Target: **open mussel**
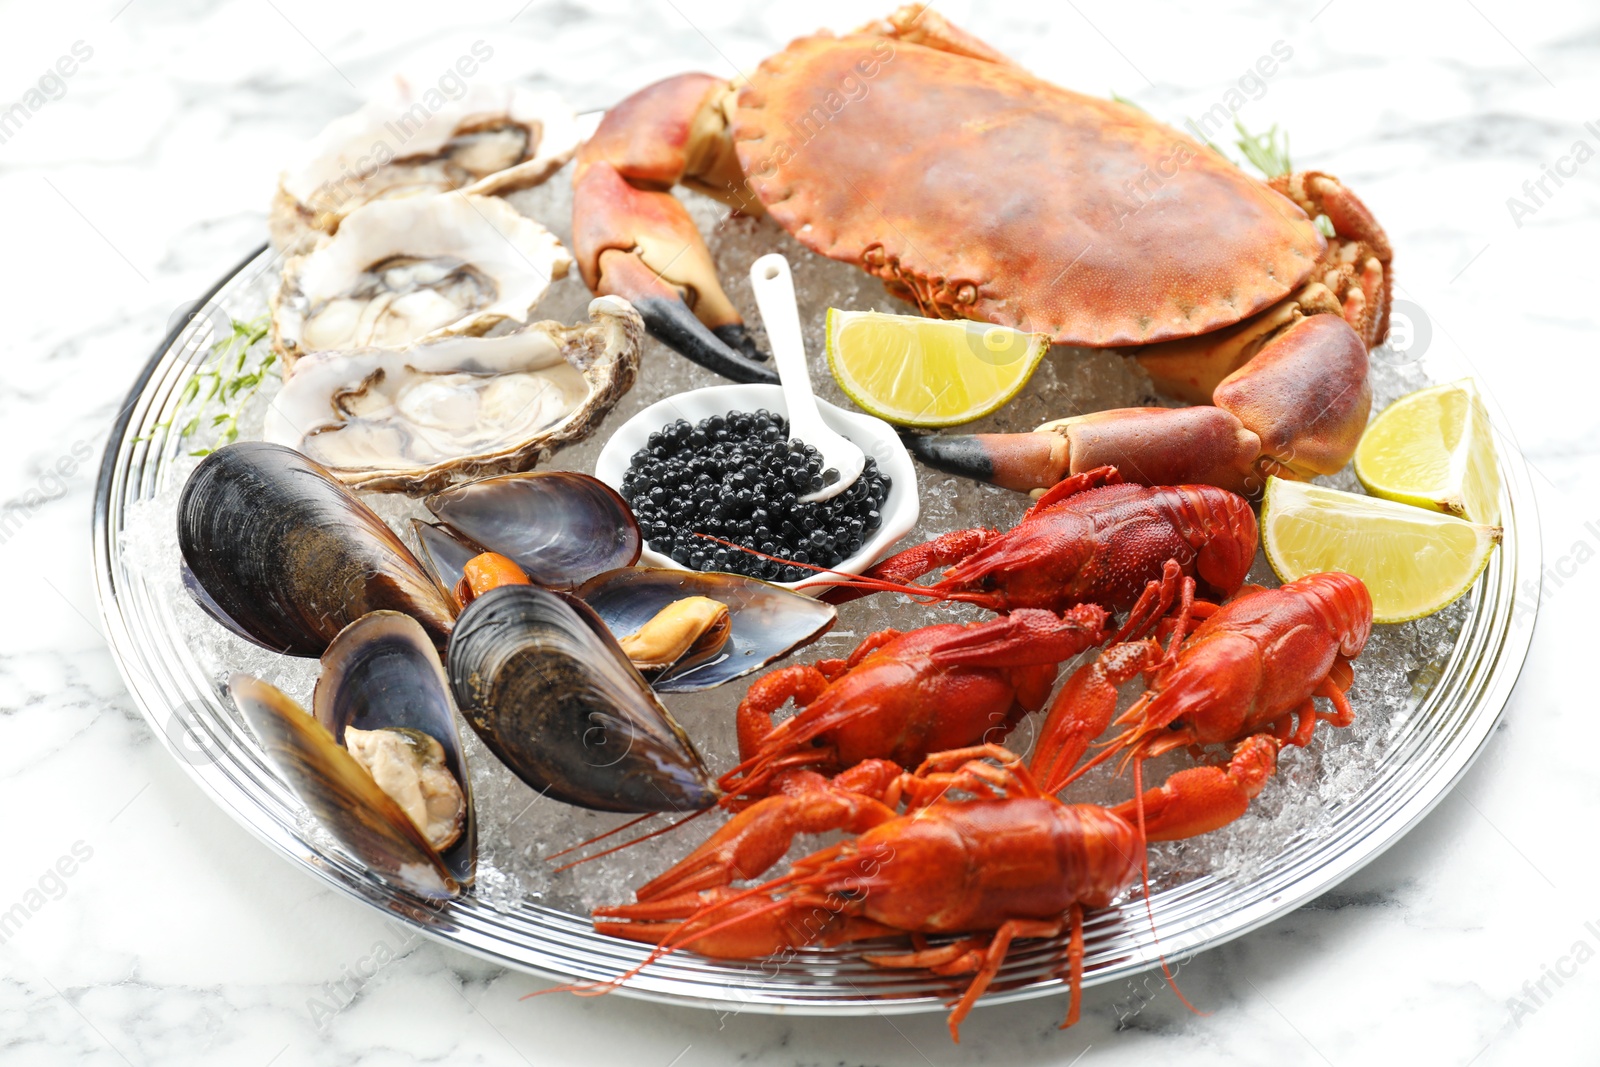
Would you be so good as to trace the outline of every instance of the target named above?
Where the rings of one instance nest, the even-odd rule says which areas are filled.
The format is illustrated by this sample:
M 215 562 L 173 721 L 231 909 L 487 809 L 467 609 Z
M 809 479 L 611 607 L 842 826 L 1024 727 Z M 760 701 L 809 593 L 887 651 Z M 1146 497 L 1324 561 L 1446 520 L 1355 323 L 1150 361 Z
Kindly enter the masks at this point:
M 660 675 L 680 666 L 698 665 L 722 656 L 725 652 L 732 628 L 732 613 L 724 602 L 704 596 L 692 595 L 671 601 L 632 633 L 618 635 L 619 645 L 635 667 L 645 674 Z
M 684 811 L 709 808 L 718 798 L 704 765 L 689 740 L 626 657 L 602 621 L 580 600 L 530 584 L 495 588 L 474 599 L 457 621 L 447 658 L 450 681 L 461 712 L 492 751 L 528 785 L 562 802 L 599 810 L 625 812 Z
M 365 616 L 342 631 L 325 652 L 313 699 L 313 714 L 339 744 L 352 754 L 411 819 L 438 852 L 457 883 L 470 886 L 475 874 L 476 834 L 469 775 L 457 729 L 448 681 L 438 654 L 422 626 L 409 616 L 382 610 Z
M 458 895 L 462 887 L 413 822 L 350 753 L 336 743 L 328 730 L 284 693 L 268 683 L 245 674 L 233 674 L 228 685 L 234 701 L 262 743 L 264 750 L 303 802 L 348 851 L 375 874 L 424 897 L 444 900 Z
M 832 627 L 837 614 L 832 606 L 769 583 L 735 574 L 651 568 L 618 568 L 596 576 L 575 591 L 619 638 L 628 638 L 635 664 L 656 668 L 651 685 L 659 692 L 682 692 L 709 689 L 752 672 L 818 638 Z M 726 606 L 726 639 L 714 642 L 695 631 L 694 624 L 708 617 L 717 626 L 713 613 L 702 611 L 701 599 Z
M 589 475 L 567 471 L 541 471 L 497 476 L 453 486 L 425 498 L 427 508 L 460 537 L 514 560 L 536 584 L 549 588 L 571 589 L 604 570 L 630 566 L 639 558 L 643 541 L 631 509 L 613 489 Z
M 206 594 L 200 604 L 229 628 L 274 651 L 301 656 L 320 656 L 341 629 L 372 610 L 396 610 L 416 618 L 436 646 L 442 646 L 450 631 L 454 604 L 385 522 L 317 463 L 286 447 L 260 442 L 241 442 L 222 447 L 202 460 L 186 482 L 178 506 L 178 540 L 186 567 Z
M 475 557 L 487 551 L 484 547 L 457 533 L 443 523 L 431 523 L 415 518 L 410 521 L 419 547 L 418 557 L 440 587 L 448 591 L 454 590 L 464 575 L 466 564 Z

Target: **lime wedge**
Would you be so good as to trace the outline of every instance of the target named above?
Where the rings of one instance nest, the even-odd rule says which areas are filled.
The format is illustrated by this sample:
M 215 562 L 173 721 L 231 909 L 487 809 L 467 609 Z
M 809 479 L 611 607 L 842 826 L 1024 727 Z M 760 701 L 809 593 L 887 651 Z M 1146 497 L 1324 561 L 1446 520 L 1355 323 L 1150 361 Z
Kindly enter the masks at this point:
M 1402 622 L 1436 612 L 1465 594 L 1485 567 L 1491 551 L 1501 538 L 1501 529 L 1391 501 L 1270 476 L 1267 481 L 1260 521 L 1262 544 L 1273 571 L 1286 582 L 1317 572 L 1340 571 L 1363 579 L 1373 599 L 1376 623 Z
M 935 429 L 968 422 L 992 412 L 1015 396 L 1032 374 L 1050 342 L 1044 334 L 1029 334 L 1007 327 L 961 320 L 942 320 L 882 313 L 830 309 L 827 316 L 826 345 L 830 369 L 843 391 L 863 410 L 895 424 Z
M 1473 379 L 1467 378 L 1405 395 L 1381 413 L 1367 429 L 1354 455 L 1354 471 L 1366 490 L 1373 495 L 1491 525 L 1499 521 L 1500 480 L 1490 424 L 1484 404 Z

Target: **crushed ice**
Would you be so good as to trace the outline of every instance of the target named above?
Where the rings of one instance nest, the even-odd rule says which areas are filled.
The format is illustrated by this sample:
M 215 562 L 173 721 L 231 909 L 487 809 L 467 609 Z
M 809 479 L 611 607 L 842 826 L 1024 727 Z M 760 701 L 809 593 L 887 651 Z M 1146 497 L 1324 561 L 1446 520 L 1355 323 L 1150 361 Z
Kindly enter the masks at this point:
M 1197 840 L 1151 846 L 1152 887 L 1161 888 L 1204 874 L 1237 881 L 1251 880 L 1292 839 L 1325 832 L 1336 809 L 1367 787 L 1449 655 L 1469 611 L 1470 596 L 1432 617 L 1396 626 L 1379 626 L 1357 664 L 1351 696 L 1358 720 L 1345 730 L 1321 727 L 1306 750 L 1285 750 L 1278 775 L 1237 823 Z M 481 835 L 477 897 L 504 911 L 532 902 L 584 914 L 595 905 L 629 900 L 633 889 L 704 840 L 716 815 L 614 855 L 557 874 L 547 856 L 620 825 L 627 817 L 591 812 L 544 799 L 503 768 L 464 723 L 460 726 L 472 774 Z M 120 550 L 167 608 L 193 654 L 219 686 L 233 670 L 265 677 L 302 702 L 309 701 L 318 663 L 276 656 L 235 637 L 206 617 L 180 589 L 173 515 L 179 489 L 196 461 L 185 453 L 203 440 L 164 444 L 172 456 L 162 489 L 130 510 Z M 680 192 L 709 241 L 735 305 L 752 309 L 747 267 L 757 256 L 776 249 L 790 256 L 805 323 L 814 382 L 823 397 L 848 407 L 827 369 L 822 334 L 826 307 L 907 312 L 877 281 L 850 267 L 812 255 L 768 221 L 734 217 L 708 198 Z M 1153 402 L 1151 383 L 1132 361 L 1109 353 L 1056 348 L 1042 363 L 1026 388 L 1006 407 L 966 429 L 972 432 L 1020 431 L 1064 415 Z M 1020 518 L 1029 501 L 1020 495 L 921 469 L 922 520 L 903 545 L 976 524 L 1008 528 Z M 640 380 L 591 438 L 556 455 L 551 467 L 591 470 L 607 431 L 660 397 L 721 380 L 650 340 L 644 353 Z M 969 606 L 929 607 L 903 596 L 879 595 L 842 607 L 837 628 L 800 658 L 843 654 L 871 632 L 982 616 Z M 718 690 L 664 698 L 716 774 L 735 763 L 733 709 L 746 686 L 736 683 Z M 570 184 L 564 172 L 542 186 L 513 196 L 513 203 L 570 242 Z M 1373 360 L 1374 412 L 1399 396 L 1431 383 L 1417 366 L 1396 366 Z M 589 294 L 575 274 L 555 284 L 538 311 L 539 317 L 568 322 L 583 320 Z M 1107 763 L 1072 787 L 1068 800 L 1111 803 L 1131 796 L 1131 785 Z M 375 494 L 367 501 L 410 542 L 409 518 L 425 512 L 403 495 Z M 271 379 L 239 419 L 240 439 L 259 437 L 263 415 L 277 387 Z M 227 311 L 243 320 L 262 313 L 270 277 L 250 286 Z M 1182 752 L 1147 765 L 1146 781 L 1153 784 L 1186 764 Z M 339 846 L 306 815 L 301 826 L 314 846 L 330 852 Z M 1008 742 L 1021 752 L 1031 745 L 1040 715 L 1027 718 Z M 1358 493 L 1360 487 L 1347 471 L 1323 482 Z M 1277 584 L 1259 557 L 1251 581 Z

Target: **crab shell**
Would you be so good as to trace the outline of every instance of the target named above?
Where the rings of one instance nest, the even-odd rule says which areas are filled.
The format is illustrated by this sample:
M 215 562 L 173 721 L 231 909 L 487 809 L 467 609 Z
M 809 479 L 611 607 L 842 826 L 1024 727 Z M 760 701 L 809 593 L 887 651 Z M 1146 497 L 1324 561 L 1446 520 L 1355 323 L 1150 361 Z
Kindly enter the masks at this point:
M 977 319 L 1048 334 L 1058 343 L 1097 347 L 1141 345 L 1202 334 L 1237 322 L 1287 296 L 1310 275 L 1327 243 L 1302 208 L 1211 151 L 1129 105 L 1087 97 L 1050 84 L 1007 62 L 970 57 L 875 35 L 803 37 L 765 61 L 738 94 L 730 118 L 737 154 L 748 183 L 775 220 L 810 249 L 882 277 L 891 291 L 942 317 Z

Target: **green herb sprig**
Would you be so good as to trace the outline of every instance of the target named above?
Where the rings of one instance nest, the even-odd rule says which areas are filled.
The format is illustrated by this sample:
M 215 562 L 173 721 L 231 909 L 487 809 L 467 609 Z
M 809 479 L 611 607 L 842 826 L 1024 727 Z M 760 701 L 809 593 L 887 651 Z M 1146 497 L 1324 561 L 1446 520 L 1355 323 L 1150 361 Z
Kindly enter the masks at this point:
M 1247 161 L 1269 179 L 1288 174 L 1293 171 L 1289 151 L 1289 134 L 1274 124 L 1264 133 L 1257 135 L 1250 132 L 1236 116 L 1234 122 L 1239 138 L 1235 143 L 1239 151 Z M 1335 234 L 1330 218 L 1325 215 L 1318 215 L 1314 221 L 1324 236 L 1332 238 Z
M 1289 152 L 1289 135 L 1274 123 L 1264 134 L 1252 134 L 1235 115 L 1234 124 L 1239 137 L 1235 143 L 1242 156 L 1253 166 L 1269 179 L 1286 175 L 1292 171 Z
M 1288 132 L 1274 124 L 1262 134 L 1253 134 L 1235 114 L 1233 123 L 1238 136 L 1235 146 L 1246 162 L 1270 179 L 1291 173 L 1293 169 L 1290 157 L 1290 140 Z M 1326 215 L 1318 215 L 1314 221 L 1321 232 L 1327 237 L 1336 236 L 1332 224 Z M 1235 162 L 1220 146 L 1201 137 L 1204 144 L 1224 159 Z M 1113 91 L 1110 96 L 1114 100 L 1137 107 L 1134 103 Z M 1200 137 L 1200 128 L 1191 120 L 1185 124 L 1196 137 Z
M 269 375 L 279 376 L 276 353 L 269 350 L 252 370 L 246 370 L 253 348 L 267 336 L 270 316 L 264 315 L 246 322 L 230 318 L 231 332 L 212 346 L 213 358 L 185 384 L 172 414 L 139 440 L 148 440 L 160 432 L 172 432 L 176 420 L 186 412 L 193 412 L 176 428 L 179 441 L 189 440 L 205 422 L 217 432 L 211 446 L 192 449 L 190 455 L 203 456 L 238 439 L 238 416 Z M 224 409 L 206 419 L 206 409 L 215 400 L 222 404 Z

